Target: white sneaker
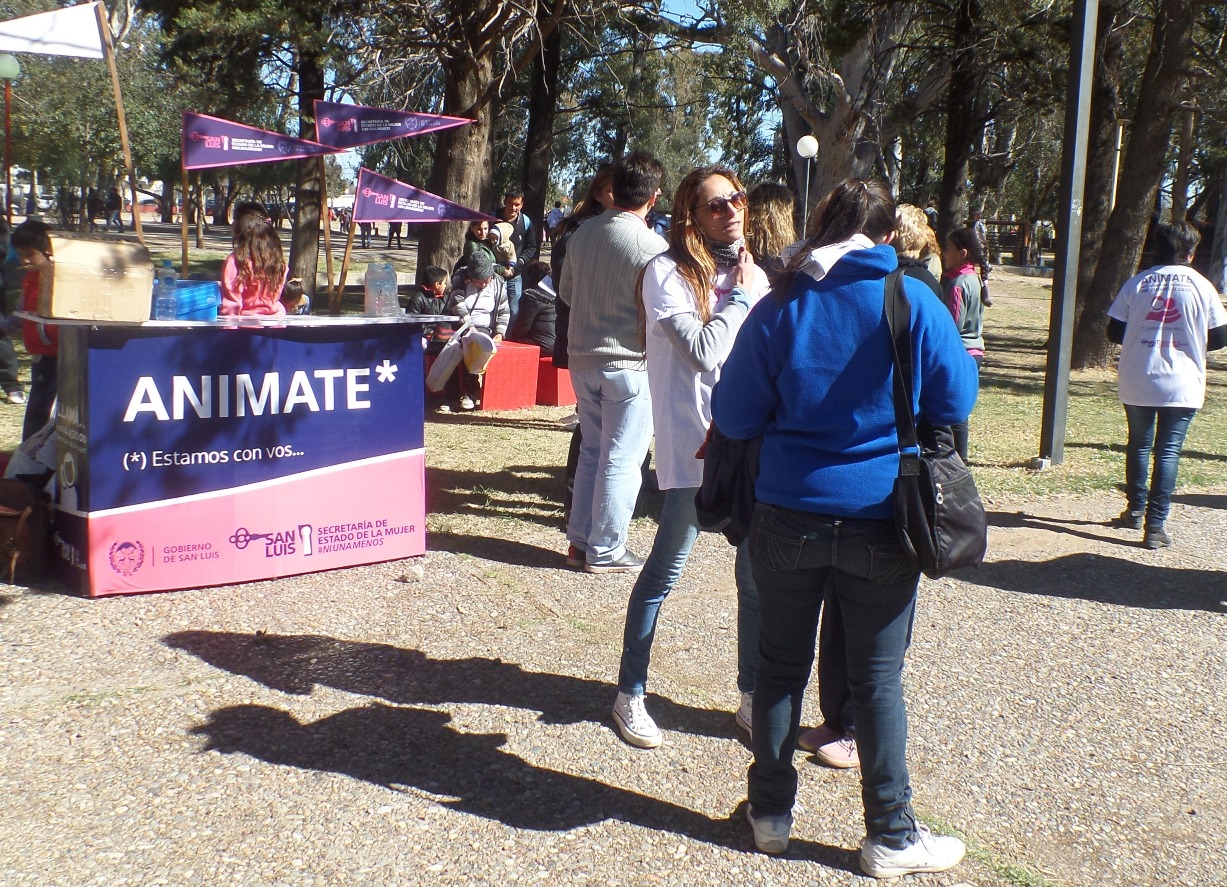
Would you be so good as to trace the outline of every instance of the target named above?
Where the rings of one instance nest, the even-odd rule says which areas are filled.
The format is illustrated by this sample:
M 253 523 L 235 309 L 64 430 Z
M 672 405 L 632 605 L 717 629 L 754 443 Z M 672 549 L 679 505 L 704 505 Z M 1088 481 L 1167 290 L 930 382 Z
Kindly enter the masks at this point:
M 740 706 L 736 713 L 735 718 L 737 725 L 743 729 L 752 738 L 752 705 L 753 693 L 742 692 Z
M 925 825 L 918 825 L 918 837 L 916 842 L 900 851 L 886 847 L 877 838 L 867 837 L 863 840 L 860 859 L 861 868 L 867 874 L 876 878 L 890 878 L 916 873 L 933 873 L 946 871 L 959 863 L 965 855 L 965 847 L 962 841 L 954 837 L 933 835 Z
M 658 747 L 662 741 L 661 734 L 656 724 L 646 710 L 644 695 L 633 696 L 620 692 L 611 711 L 616 725 L 623 738 L 631 745 L 647 749 Z
M 791 813 L 773 816 L 767 815 L 755 817 L 751 809 L 747 804 L 746 817 L 752 828 L 756 847 L 760 852 L 770 854 L 781 854 L 787 851 L 792 823 L 792 817 Z

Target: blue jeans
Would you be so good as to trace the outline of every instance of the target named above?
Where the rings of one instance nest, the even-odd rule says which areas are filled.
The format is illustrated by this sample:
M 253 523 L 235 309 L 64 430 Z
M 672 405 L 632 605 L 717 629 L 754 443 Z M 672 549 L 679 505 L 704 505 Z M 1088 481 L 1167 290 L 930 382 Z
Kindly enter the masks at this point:
M 1128 427 L 1128 436 L 1126 456 L 1126 491 L 1129 509 L 1133 511 L 1145 511 L 1145 526 L 1161 528 L 1169 515 L 1171 497 L 1175 489 L 1179 460 L 1185 439 L 1196 409 L 1176 407 L 1144 407 L 1124 404 Z M 1151 461 L 1152 449 L 1154 457 L 1149 489 L 1146 484 L 1147 469 Z
M 776 816 L 791 811 L 796 797 L 797 777 L 792 761 L 798 734 L 803 695 L 812 668 L 820 608 L 828 591 L 837 598 L 844 635 L 849 689 L 851 693 L 861 767 L 862 793 L 866 831 L 896 850 L 916 841 L 916 825 L 906 760 L 906 717 L 902 688 L 902 671 L 914 614 L 919 574 L 903 555 L 892 520 L 854 520 L 788 510 L 759 503 L 755 510 L 748 543 L 761 606 L 760 660 L 753 710 L 753 763 L 749 770 L 749 801 L 756 812 Z
M 619 678 L 619 691 L 631 695 L 642 695 L 645 691 L 652 644 L 661 605 L 679 580 L 699 531 L 695 502 L 696 488 L 667 489 L 652 550 L 632 590 L 628 605 Z M 754 692 L 758 660 L 759 609 L 757 593 L 749 563 L 747 545 L 738 546 L 735 570 L 738 598 L 738 689 L 743 692 Z
M 510 278 L 505 279 L 505 287 L 507 296 L 509 311 L 508 330 L 513 326 L 517 315 L 522 292 L 522 277 L 518 274 Z
M 571 375 L 583 435 L 567 532 L 568 542 L 585 552 L 588 563 L 599 564 L 617 560 L 625 554 L 628 528 L 642 480 L 640 466 L 647 452 L 652 433 L 651 401 L 646 371 L 612 369 L 572 370 Z

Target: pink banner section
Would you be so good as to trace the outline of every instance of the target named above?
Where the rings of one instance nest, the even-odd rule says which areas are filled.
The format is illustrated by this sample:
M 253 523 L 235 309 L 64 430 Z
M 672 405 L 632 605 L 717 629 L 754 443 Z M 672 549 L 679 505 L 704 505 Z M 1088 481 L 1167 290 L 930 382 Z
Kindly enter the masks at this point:
M 312 156 L 338 153 L 344 149 L 327 146 L 304 139 L 296 138 L 207 115 L 184 111 L 182 135 L 183 164 L 186 170 L 282 161 Z
M 409 137 L 469 124 L 472 120 L 461 118 L 337 103 L 316 99 L 314 103 L 317 141 L 322 144 L 343 148 L 356 147 L 394 139 Z
M 358 177 L 352 219 L 357 222 L 373 222 L 396 221 L 421 223 L 474 220 L 486 220 L 494 224 L 499 219 L 452 202 L 394 179 L 376 173 L 366 168 L 360 168 Z
M 95 513 L 84 518 L 91 570 L 86 591 L 92 597 L 213 586 L 320 571 L 422 555 L 425 551 L 424 451 L 419 450 L 183 500 L 168 500 L 157 505 Z M 85 563 L 75 551 L 65 559 L 70 563 Z

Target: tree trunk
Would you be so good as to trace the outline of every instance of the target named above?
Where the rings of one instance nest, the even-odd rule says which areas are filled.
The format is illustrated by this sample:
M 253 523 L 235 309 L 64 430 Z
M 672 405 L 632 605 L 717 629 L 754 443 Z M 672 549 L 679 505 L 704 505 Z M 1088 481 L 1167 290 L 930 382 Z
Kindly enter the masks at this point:
M 294 220 L 292 226 L 288 276 L 301 278 L 307 294 L 314 297 L 320 253 L 320 225 L 322 198 L 319 157 L 307 157 L 297 161 Z M 324 72 L 318 54 L 304 51 L 299 55 L 298 76 L 299 137 L 313 140 L 315 132 L 314 119 L 314 100 L 325 98 L 325 85 Z M 332 313 L 339 313 L 339 302 L 329 306 Z
M 525 193 L 524 212 L 534 224 L 543 224 L 548 196 L 553 130 L 559 98 L 559 73 L 562 39 L 562 29 L 554 28 L 545 39 L 541 53 L 536 56 L 533 63 L 529 102 L 529 111 L 522 181 Z M 548 7 L 543 5 L 539 15 L 549 15 Z
M 983 128 L 977 117 L 978 74 L 975 47 L 979 37 L 979 22 L 982 12 L 980 0 L 959 0 L 956 15 L 953 60 L 947 99 L 947 120 L 945 154 L 938 204 L 938 235 L 940 244 L 944 244 L 949 234 L 964 224 L 967 208 L 967 179 L 970 159 L 976 138 Z
M 1217 209 L 1215 216 L 1215 229 L 1212 247 L 1209 278 L 1219 292 L 1223 293 L 1227 284 L 1227 167 L 1227 163 L 1218 171 L 1218 183 L 1219 195 Z
M 1158 6 L 1148 59 L 1141 83 L 1129 144 L 1123 163 L 1116 205 L 1107 223 L 1101 255 L 1093 275 L 1084 310 L 1075 331 L 1071 365 L 1076 369 L 1107 366 L 1114 350 L 1106 338 L 1107 310 L 1123 283 L 1136 271 L 1166 163 L 1174 119 L 1179 107 L 1197 0 L 1168 0 Z
M 1084 198 L 1084 210 L 1074 317 L 1075 329 L 1085 309 L 1093 275 L 1098 262 L 1112 205 L 1112 199 L 1115 188 L 1115 136 L 1120 116 L 1120 91 L 1123 68 L 1123 31 L 1117 27 L 1122 3 L 1100 2 L 1096 48 L 1096 63 L 1093 73 L 1090 122 Z
M 1187 218 L 1189 177 L 1194 145 L 1194 130 L 1196 111 L 1191 107 L 1184 107 L 1176 171 L 1173 179 L 1171 217 L 1172 222 L 1183 221 Z
M 440 131 L 431 172 L 425 189 L 463 206 L 479 207 L 485 184 L 493 179 L 488 147 L 492 122 L 486 108 L 478 108 L 477 104 L 494 79 L 490 54 L 483 54 L 476 57 L 458 57 L 451 62 L 446 72 L 443 114 L 455 116 L 478 115 L 472 124 Z M 462 251 L 465 224 L 435 223 L 421 226 L 417 262 L 418 269 L 434 265 L 450 268 Z

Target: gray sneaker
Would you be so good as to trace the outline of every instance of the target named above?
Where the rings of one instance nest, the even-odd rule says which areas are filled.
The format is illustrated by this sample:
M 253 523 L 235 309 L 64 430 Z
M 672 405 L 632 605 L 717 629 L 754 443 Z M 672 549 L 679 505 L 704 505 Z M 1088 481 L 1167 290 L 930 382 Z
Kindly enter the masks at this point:
M 865 873 L 876 878 L 890 878 L 916 873 L 934 873 L 946 871 L 959 863 L 965 855 L 965 846 L 958 838 L 947 836 L 935 836 L 925 825 L 918 825 L 918 836 L 916 842 L 905 848 L 898 850 L 887 847 L 877 838 L 867 836 L 862 843 L 860 866 Z
M 741 692 L 740 696 L 741 698 L 740 705 L 735 715 L 736 724 L 748 734 L 752 740 L 752 713 L 753 693 Z
M 631 695 L 619 692 L 612 710 L 612 716 L 621 735 L 629 744 L 641 748 L 649 749 L 658 747 L 662 741 L 661 733 L 654 721 L 647 712 L 643 695 Z
M 756 847 L 760 852 L 768 854 L 781 854 L 787 851 L 793 819 L 791 814 L 754 816 L 751 807 L 747 804 L 746 817 L 752 829 Z
M 640 571 L 645 563 L 644 559 L 636 555 L 627 548 L 621 557 L 611 561 L 600 563 L 585 563 L 584 568 L 585 572 L 594 574 L 615 573 L 636 573 Z

